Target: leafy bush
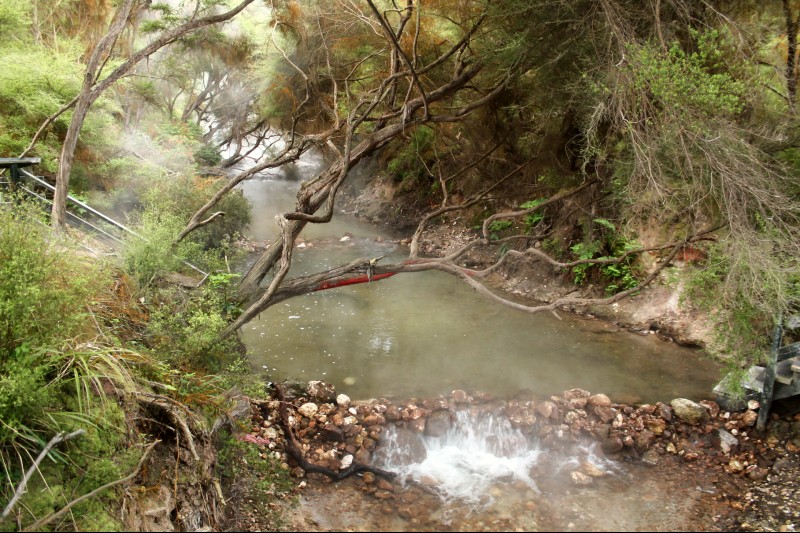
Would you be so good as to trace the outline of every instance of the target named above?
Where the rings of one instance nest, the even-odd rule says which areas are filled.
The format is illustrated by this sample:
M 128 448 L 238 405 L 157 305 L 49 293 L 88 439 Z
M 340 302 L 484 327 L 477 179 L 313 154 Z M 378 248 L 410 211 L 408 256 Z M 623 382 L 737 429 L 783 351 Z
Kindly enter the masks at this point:
M 216 274 L 209 277 L 209 281 L 199 293 L 194 294 L 182 303 L 176 304 L 176 298 L 162 298 L 162 305 L 152 313 L 148 334 L 151 339 L 151 348 L 158 353 L 168 356 L 171 364 L 217 372 L 223 369 L 233 361 L 239 352 L 238 341 L 233 337 L 221 341 L 220 334 L 241 311 L 234 301 L 231 285 L 236 275 Z
M 577 265 L 572 268 L 575 284 L 581 284 L 591 277 L 594 276 L 607 283 L 605 290 L 610 293 L 614 293 L 633 288 L 637 286 L 639 281 L 635 273 L 634 256 L 632 255 L 619 262 L 599 265 L 589 263 Z M 599 226 L 601 236 L 594 240 L 573 245 L 570 249 L 578 260 L 598 259 L 605 260 L 617 258 L 626 252 L 637 247 L 636 243 L 628 240 L 617 232 L 615 225 L 606 219 L 596 218 L 592 221 Z
M 9 521 L 17 519 L 24 525 L 43 517 L 73 498 L 121 477 L 119 468 L 110 461 L 120 450 L 124 418 L 115 402 L 103 402 L 101 380 L 112 380 L 123 388 L 131 379 L 125 367 L 126 355 L 117 349 L 104 349 L 87 344 L 97 333 L 87 309 L 106 279 L 96 264 L 75 254 L 42 224 L 36 207 L 24 203 L 0 209 L 0 492 L 7 501 L 33 460 L 56 433 L 84 429 L 86 433 L 74 441 L 58 446 L 38 468 L 16 510 L 20 510 L 20 515 L 0 524 L 0 529 L 17 528 Z M 94 499 L 75 508 L 73 528 L 84 529 L 103 527 L 116 528 L 116 521 L 107 513 L 107 502 Z

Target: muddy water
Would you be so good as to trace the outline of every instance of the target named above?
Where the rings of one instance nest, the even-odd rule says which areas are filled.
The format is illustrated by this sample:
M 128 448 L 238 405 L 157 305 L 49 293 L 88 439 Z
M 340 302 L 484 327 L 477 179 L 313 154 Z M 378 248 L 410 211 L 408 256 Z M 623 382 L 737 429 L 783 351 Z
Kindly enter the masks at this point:
M 706 399 L 719 375 L 718 365 L 705 359 L 701 352 L 680 347 L 651 337 L 615 330 L 596 321 L 561 314 L 561 320 L 548 313 L 530 315 L 490 302 L 445 273 L 426 272 L 400 275 L 379 282 L 331 290 L 295 298 L 269 309 L 243 329 L 243 338 L 250 351 L 252 362 L 274 381 L 292 377 L 301 380 L 324 379 L 352 398 L 432 396 L 458 388 L 507 396 L 525 388 L 543 396 L 575 387 L 605 393 L 617 401 L 667 401 L 676 397 Z M 383 233 L 376 226 L 340 214 L 328 225 L 309 225 L 301 236 L 307 245 L 296 250 L 292 275 L 318 271 L 359 257 L 404 256 L 406 250 L 394 242 L 400 236 Z M 245 183 L 243 192 L 253 205 L 253 221 L 248 237 L 256 240 L 273 239 L 278 229 L 273 216 L 292 207 L 298 182 L 272 177 Z

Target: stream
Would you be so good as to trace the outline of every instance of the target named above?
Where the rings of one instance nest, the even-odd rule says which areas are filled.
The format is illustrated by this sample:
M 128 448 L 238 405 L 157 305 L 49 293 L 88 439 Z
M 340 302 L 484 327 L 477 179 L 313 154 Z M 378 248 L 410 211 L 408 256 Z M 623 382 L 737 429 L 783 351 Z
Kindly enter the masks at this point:
M 432 396 L 458 389 L 487 392 L 503 397 L 526 388 L 544 396 L 577 387 L 629 402 L 668 401 L 676 397 L 710 399 L 712 387 L 719 378 L 719 365 L 706 359 L 700 351 L 686 348 L 649 336 L 620 331 L 599 321 L 559 312 L 560 319 L 549 313 L 527 314 L 484 299 L 456 278 L 441 272 L 404 273 L 386 280 L 305 295 L 274 306 L 241 330 L 253 363 L 272 379 L 325 380 L 352 398 Z M 360 257 L 372 258 L 387 255 L 386 261 L 407 256 L 406 248 L 395 243 L 399 237 L 353 217 L 339 214 L 328 224 L 306 226 L 289 276 L 317 272 Z M 273 239 L 278 229 L 273 215 L 291 208 L 298 185 L 295 181 L 270 178 L 245 182 L 243 192 L 252 205 L 253 219 L 248 237 L 253 240 Z
M 543 398 L 577 387 L 627 403 L 669 402 L 672 398 L 712 399 L 711 389 L 719 377 L 719 366 L 700 352 L 657 339 L 655 335 L 637 335 L 595 320 L 563 313 L 526 314 L 486 300 L 458 280 L 441 272 L 399 274 L 387 280 L 304 295 L 271 307 L 241 330 L 252 363 L 268 380 L 324 380 L 355 400 L 375 398 L 430 398 L 459 389 L 484 392 L 502 400 L 524 390 Z M 380 466 L 400 473 L 401 487 L 433 483 L 440 508 L 410 511 L 373 501 L 349 483 L 311 487 L 301 499 L 300 515 L 307 517 L 301 528 L 320 530 L 570 530 L 667 530 L 683 527 L 682 517 L 691 510 L 694 486 L 683 486 L 686 480 L 665 484 L 644 467 L 609 461 L 591 445 L 565 450 L 548 450 L 510 426 L 506 418 L 459 412 L 451 431 L 440 437 L 417 435 L 418 442 L 402 442 L 389 430 L 373 460 Z M 307 226 L 299 239 L 289 277 L 320 271 L 360 257 L 404 258 L 408 251 L 397 242 L 401 237 L 350 216 L 337 213 L 329 224 Z M 274 239 L 278 229 L 273 216 L 292 207 L 299 181 L 275 174 L 244 182 L 242 189 L 252 208 L 253 219 L 247 238 L 258 241 Z M 570 485 L 568 474 L 583 463 L 603 475 L 591 487 L 578 491 Z M 409 445 L 426 453 L 408 460 Z M 307 175 L 317 168 L 312 162 L 298 172 Z M 618 511 L 609 515 L 606 505 L 613 502 Z

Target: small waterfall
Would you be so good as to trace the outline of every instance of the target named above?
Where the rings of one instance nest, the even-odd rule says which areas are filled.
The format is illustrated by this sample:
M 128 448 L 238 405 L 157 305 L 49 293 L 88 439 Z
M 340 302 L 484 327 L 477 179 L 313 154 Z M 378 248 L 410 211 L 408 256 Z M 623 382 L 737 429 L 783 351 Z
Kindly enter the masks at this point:
M 471 504 L 485 503 L 489 489 L 494 483 L 520 481 L 538 493 L 535 481 L 529 474 L 542 452 L 536 443 L 530 441 L 522 432 L 512 427 L 507 418 L 491 413 L 474 415 L 467 411 L 457 411 L 451 428 L 441 437 L 428 436 L 395 427 L 389 429 L 376 458 L 385 468 L 399 473 L 405 481 L 411 480 L 434 489 L 444 500 L 461 500 Z
M 398 426 L 389 426 L 374 459 L 381 467 L 398 473 L 402 482 L 413 482 L 433 490 L 446 502 L 457 502 L 471 506 L 485 506 L 493 503 L 498 494 L 497 485 L 526 487 L 536 494 L 540 494 L 536 478 L 569 480 L 569 472 L 585 469 L 588 464 L 596 472 L 612 474 L 618 471 L 618 467 L 599 453 L 596 444 L 570 446 L 560 450 L 543 449 L 538 442 L 512 426 L 508 418 L 499 413 L 461 410 L 453 413 L 451 426 L 442 436 L 436 437 L 418 433 Z

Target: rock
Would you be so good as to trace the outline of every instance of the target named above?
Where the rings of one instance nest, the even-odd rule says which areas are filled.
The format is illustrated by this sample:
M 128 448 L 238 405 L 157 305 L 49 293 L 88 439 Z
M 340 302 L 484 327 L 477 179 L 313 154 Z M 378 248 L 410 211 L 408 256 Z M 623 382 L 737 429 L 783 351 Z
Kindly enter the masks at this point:
M 354 458 L 353 455 L 347 454 L 349 455 L 346 455 L 341 459 L 341 463 L 339 468 L 340 470 L 344 470 L 350 467 L 353 463 Z
M 720 406 L 715 402 L 707 400 L 702 400 L 698 403 L 706 408 L 711 418 L 715 418 L 719 414 L 720 410 Z
M 558 418 L 558 409 L 555 403 L 551 401 L 544 401 L 536 407 L 536 411 L 540 414 L 545 418 Z
M 458 389 L 457 390 L 453 390 L 452 393 L 453 398 L 456 403 L 463 403 L 467 402 L 468 395 L 465 391 Z
M 750 427 L 754 426 L 757 421 L 758 415 L 756 411 L 752 410 L 748 410 L 741 414 L 741 421 L 744 427 Z M 757 404 L 758 402 L 753 401 Z
M 736 436 L 724 429 L 718 428 L 713 433 L 711 437 L 712 444 L 718 449 L 724 453 L 729 454 L 739 448 L 739 442 Z
M 433 411 L 427 419 L 424 431 L 425 435 L 432 437 L 443 437 L 448 432 L 452 425 L 451 415 L 450 410 L 442 409 L 440 410 Z
M 305 403 L 298 408 L 298 412 L 302 415 L 307 418 L 312 418 L 316 414 L 318 410 L 318 406 L 314 403 L 308 402 L 310 403 Z
M 666 451 L 669 453 L 673 454 L 677 453 L 677 449 L 674 444 L 674 443 L 671 442 L 666 445 Z
M 393 422 L 397 421 L 401 419 L 401 411 L 395 406 L 391 405 L 385 408 L 384 416 L 387 421 Z
M 350 399 L 346 394 L 339 394 L 336 398 L 336 404 L 341 407 L 346 408 L 349 406 L 351 400 Z
M 573 399 L 580 398 L 588 398 L 592 396 L 590 392 L 579 388 L 576 388 L 565 391 L 562 395 L 564 399 L 568 401 Z
M 755 481 L 760 481 L 766 478 L 769 473 L 769 469 L 757 467 L 748 471 L 747 476 L 750 480 Z
M 588 398 L 588 404 L 592 406 L 596 406 L 611 407 L 612 403 L 609 397 L 604 394 L 596 394 Z
M 335 388 L 334 386 L 323 381 L 310 381 L 306 388 L 306 392 L 309 398 L 318 402 L 323 403 L 333 402 L 336 397 Z
M 647 419 L 644 424 L 647 429 L 656 435 L 662 435 L 666 428 L 666 421 L 660 418 Z
M 582 486 L 586 486 L 591 485 L 593 481 L 591 477 L 587 475 L 580 471 L 574 471 L 570 473 L 570 477 L 572 481 L 575 485 Z
M 371 484 L 375 482 L 376 477 L 374 473 L 370 472 L 367 471 L 362 474 L 362 479 L 365 484 Z
M 586 461 L 581 464 L 581 472 L 591 477 L 596 478 L 604 477 L 607 475 L 605 471 L 590 462 Z
M 650 431 L 645 429 L 638 433 L 636 435 L 634 439 L 634 446 L 637 452 L 642 453 L 650 449 L 653 444 L 655 440 L 655 435 Z
M 622 450 L 624 446 L 624 444 L 621 438 L 617 436 L 610 436 L 600 441 L 601 448 L 605 453 L 610 454 L 616 453 Z
M 569 404 L 570 408 L 575 409 L 582 409 L 587 405 L 588 399 L 589 398 L 573 398 L 569 400 Z
M 423 433 L 425 429 L 426 425 L 426 418 L 418 418 L 416 419 L 412 419 L 407 422 L 407 427 L 411 430 L 417 433 Z
M 388 481 L 382 478 L 378 480 L 378 489 L 386 491 L 390 491 L 390 492 L 394 490 L 394 486 Z
M 732 459 L 728 464 L 728 469 L 733 472 L 742 472 L 745 468 L 745 466 L 737 459 Z
M 305 471 L 300 467 L 298 466 L 294 468 L 290 471 L 291 476 L 298 478 L 303 478 L 305 475 Z
M 369 415 L 364 418 L 363 423 L 366 426 L 382 425 L 386 423 L 385 418 L 379 414 L 374 413 Z
M 593 407 L 593 411 L 596 416 L 603 422 L 607 424 L 614 420 L 617 414 L 617 410 L 609 406 L 598 405 Z
M 361 464 L 370 464 L 372 457 L 372 452 L 363 447 L 358 449 L 355 453 L 355 461 Z
M 673 418 L 673 410 L 668 406 L 661 402 L 657 402 L 655 414 L 667 422 L 671 422 Z
M 660 459 L 660 455 L 658 453 L 655 449 L 649 449 L 642 455 L 641 460 L 644 464 L 651 466 L 655 466 L 659 463 Z
M 320 429 L 318 434 L 323 441 L 342 442 L 345 440 L 343 432 L 340 428 L 335 425 L 330 423 L 326 423 L 323 428 Z
M 402 427 L 396 427 L 394 439 L 386 439 L 376 448 L 374 460 L 375 464 L 386 463 L 395 464 L 399 466 L 406 466 L 411 464 L 420 463 L 426 459 L 427 455 L 426 448 L 418 433 Z M 363 461 L 359 458 L 360 463 L 368 463 L 367 461 Z M 393 444 L 388 444 L 393 441 Z
M 675 415 L 680 419 L 692 425 L 697 425 L 705 423 L 709 420 L 709 415 L 708 410 L 704 406 L 690 400 L 682 398 L 678 398 L 671 401 L 670 403 Z

